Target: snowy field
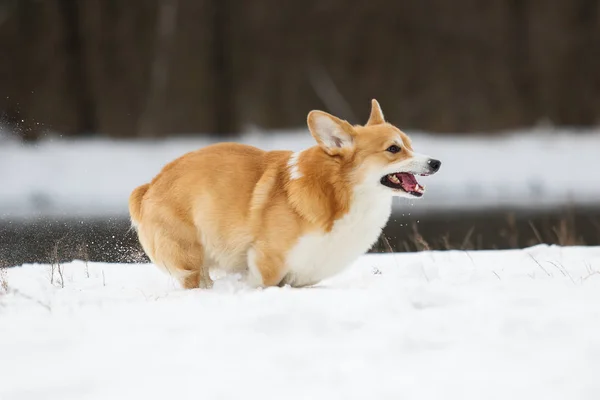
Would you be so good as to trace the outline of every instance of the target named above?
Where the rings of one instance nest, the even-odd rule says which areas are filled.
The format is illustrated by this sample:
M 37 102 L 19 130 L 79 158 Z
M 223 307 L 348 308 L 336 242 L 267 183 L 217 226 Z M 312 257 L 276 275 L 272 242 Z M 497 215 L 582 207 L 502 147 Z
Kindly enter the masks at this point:
M 541 245 L 523 250 L 466 252 L 459 251 L 366 255 L 346 272 L 315 287 L 303 289 L 279 288 L 251 290 L 231 276 L 218 280 L 213 291 L 183 291 L 153 266 L 70 263 L 61 267 L 62 276 L 47 265 L 27 265 L 8 269 L 5 276 L 9 291 L 0 297 L 0 400 L 55 399 L 405 399 L 600 399 L 600 247 L 559 248 Z
M 437 175 L 422 179 L 427 188 L 425 198 L 414 202 L 413 213 L 432 210 L 465 210 L 498 208 L 533 209 L 600 204 L 600 176 L 597 172 L 597 159 L 600 146 L 600 131 L 575 132 L 549 129 L 513 132 L 491 137 L 470 137 L 451 135 L 436 136 L 417 132 L 409 132 L 416 150 L 442 160 L 442 168 Z M 197 136 L 193 138 L 155 141 L 112 141 L 103 139 L 75 140 L 47 139 L 33 146 L 24 146 L 15 141 L 0 138 L 0 180 L 2 187 L 0 194 L 0 219 L 45 216 L 59 217 L 66 216 L 124 216 L 127 212 L 127 198 L 133 188 L 150 180 L 168 162 L 185 153 L 212 143 L 208 139 Z M 248 133 L 235 140 L 268 150 L 277 149 L 301 150 L 315 144 L 307 130 L 289 132 Z M 396 207 L 406 206 L 407 200 L 397 200 Z

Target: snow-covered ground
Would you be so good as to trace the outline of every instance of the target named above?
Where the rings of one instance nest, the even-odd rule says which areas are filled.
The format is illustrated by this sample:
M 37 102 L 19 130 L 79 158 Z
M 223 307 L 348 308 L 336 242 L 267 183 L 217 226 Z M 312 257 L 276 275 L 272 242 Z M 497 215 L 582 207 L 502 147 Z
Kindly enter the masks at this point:
M 364 256 L 346 272 L 315 287 L 303 289 L 277 288 L 253 291 L 231 277 L 220 279 L 212 291 L 183 291 L 153 266 L 70 263 L 63 266 L 64 289 L 57 269 L 52 283 L 50 265 L 27 265 L 7 270 L 8 294 L 0 295 L 0 400 L 55 399 L 394 399 L 600 399 L 600 247 L 559 248 L 540 245 L 526 250 L 465 252 L 455 251 Z
M 433 135 L 409 131 L 416 150 L 441 159 L 443 163 L 438 175 L 422 179 L 428 191 L 424 198 L 414 202 L 413 213 L 436 210 L 510 207 L 515 208 L 536 209 L 569 205 L 600 205 L 600 176 L 597 172 L 600 131 L 577 132 L 566 130 L 540 129 L 534 131 L 512 132 L 504 135 L 470 137 L 451 135 Z M 166 163 L 183 154 L 211 143 L 206 137 L 197 136 L 193 138 L 155 141 L 113 141 L 98 139 L 68 141 L 59 139 L 42 141 L 34 146 L 26 146 L 7 140 L 0 141 L 0 219 L 39 216 L 119 216 L 127 214 L 127 198 L 133 188 L 150 180 Z M 314 141 L 307 130 L 289 132 L 260 132 L 243 135 L 237 141 L 268 149 L 300 150 L 313 145 Z M 397 206 L 406 206 L 406 200 L 398 200 Z

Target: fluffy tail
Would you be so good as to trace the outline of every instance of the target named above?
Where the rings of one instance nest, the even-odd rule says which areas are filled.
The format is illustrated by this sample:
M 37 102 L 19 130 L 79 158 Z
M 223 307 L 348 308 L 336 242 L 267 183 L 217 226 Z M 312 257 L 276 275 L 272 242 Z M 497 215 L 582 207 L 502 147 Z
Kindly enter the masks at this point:
M 149 184 L 144 184 L 134 189 L 129 198 L 129 211 L 132 221 L 134 225 L 138 225 L 141 219 L 141 205 L 143 197 L 149 188 Z

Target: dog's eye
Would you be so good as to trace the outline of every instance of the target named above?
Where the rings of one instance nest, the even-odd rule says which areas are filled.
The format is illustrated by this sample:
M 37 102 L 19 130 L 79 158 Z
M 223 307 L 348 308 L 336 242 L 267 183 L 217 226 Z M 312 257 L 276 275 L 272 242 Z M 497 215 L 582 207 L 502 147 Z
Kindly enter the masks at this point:
M 392 145 L 385 150 L 392 153 L 397 153 L 401 151 L 400 147 L 396 145 Z

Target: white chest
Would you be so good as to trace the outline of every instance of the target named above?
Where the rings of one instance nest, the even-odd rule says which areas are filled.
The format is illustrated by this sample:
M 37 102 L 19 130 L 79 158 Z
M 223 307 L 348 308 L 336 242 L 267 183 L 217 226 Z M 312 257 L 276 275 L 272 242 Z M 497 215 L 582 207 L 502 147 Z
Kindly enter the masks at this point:
M 335 222 L 333 229 L 327 233 L 314 233 L 302 236 L 288 254 L 286 260 L 288 272 L 282 283 L 294 286 L 304 286 L 316 283 L 340 272 L 345 268 L 349 266 L 359 257 L 369 250 L 377 240 L 391 213 L 392 198 L 386 193 L 356 190 L 351 210 L 343 217 Z

